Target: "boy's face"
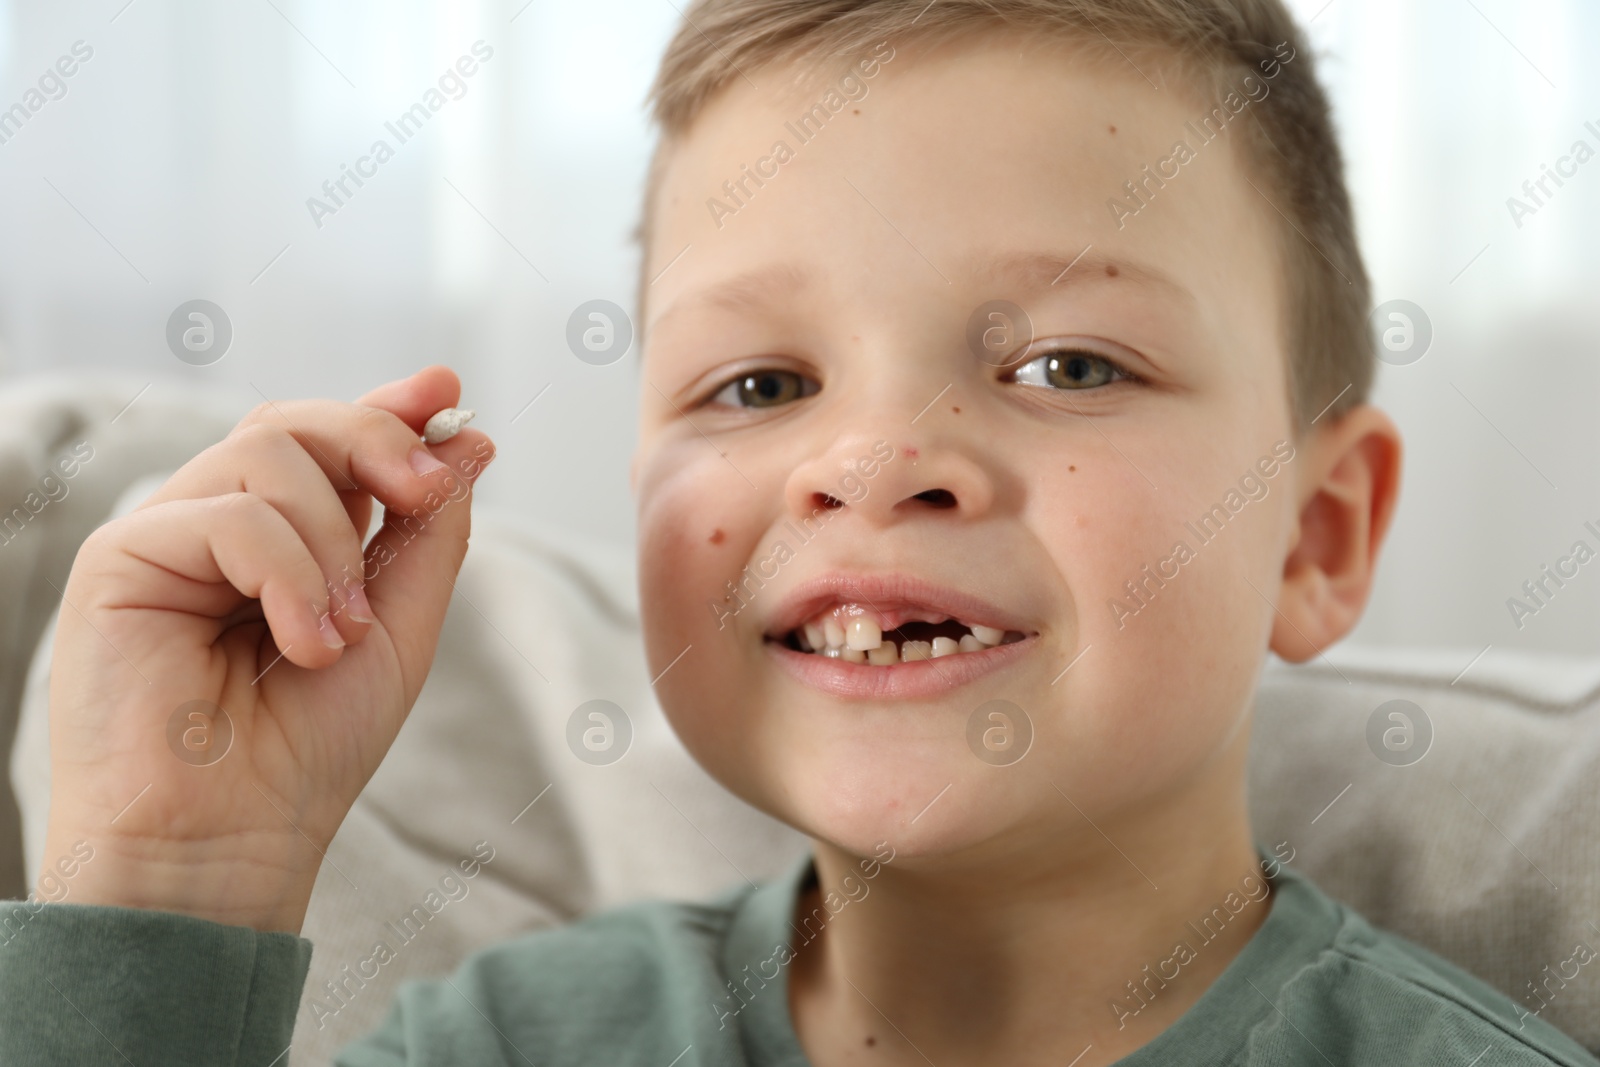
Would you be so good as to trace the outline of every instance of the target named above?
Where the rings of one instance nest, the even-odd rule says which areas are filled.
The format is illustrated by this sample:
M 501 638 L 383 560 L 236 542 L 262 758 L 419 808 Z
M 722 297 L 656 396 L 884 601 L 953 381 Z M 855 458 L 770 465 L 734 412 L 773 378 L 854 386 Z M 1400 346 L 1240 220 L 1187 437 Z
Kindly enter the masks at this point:
M 1123 59 L 1090 59 L 1066 45 L 997 37 L 938 52 L 899 46 L 809 141 L 794 130 L 838 77 L 772 100 L 788 71 L 752 70 L 710 104 L 671 159 L 655 203 L 636 479 L 646 648 L 660 701 L 692 754 L 735 793 L 808 833 L 864 855 L 886 839 L 903 855 L 945 853 L 982 841 L 1063 840 L 1147 806 L 1189 803 L 1202 790 L 1237 801 L 1246 719 L 1298 513 L 1281 323 L 1283 300 L 1272 190 L 1238 158 L 1235 130 L 1206 145 L 1186 125 L 1209 109 L 1170 78 L 1161 92 Z M 883 667 L 807 655 L 767 637 L 796 587 L 823 575 L 910 575 L 988 604 L 974 610 L 1026 639 L 991 650 Z M 1034 738 L 1019 762 L 981 759 L 968 739 L 975 711 L 997 698 L 1022 709 Z M 1195 154 L 1119 229 L 1109 205 L 1183 139 Z M 1033 344 L 1001 332 L 969 345 L 973 313 L 997 299 L 1019 305 L 1031 317 Z M 760 165 L 765 185 L 727 195 L 782 140 L 793 157 Z M 748 271 L 788 271 L 768 286 L 731 286 Z M 750 571 L 743 604 L 723 596 Z M 840 596 L 873 612 L 880 598 Z

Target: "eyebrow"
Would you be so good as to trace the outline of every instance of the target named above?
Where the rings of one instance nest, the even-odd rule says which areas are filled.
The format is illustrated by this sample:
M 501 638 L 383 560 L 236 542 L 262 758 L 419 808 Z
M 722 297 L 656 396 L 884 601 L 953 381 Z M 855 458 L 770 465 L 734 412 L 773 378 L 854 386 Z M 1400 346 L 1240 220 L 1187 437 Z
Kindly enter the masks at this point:
M 981 279 L 1012 283 L 1019 290 L 1040 291 L 1095 279 L 1125 279 L 1130 283 L 1164 291 L 1169 295 L 1193 303 L 1193 292 L 1159 269 L 1132 261 L 1091 254 L 1086 250 L 1070 258 L 1051 251 L 1015 252 L 993 254 L 974 261 L 972 273 Z M 741 272 L 729 279 L 689 293 L 670 303 L 649 326 L 652 330 L 670 316 L 695 306 L 734 311 L 752 310 L 810 287 L 816 278 L 812 272 L 795 263 L 782 263 Z
M 737 312 L 755 309 L 772 302 L 781 295 L 790 295 L 813 285 L 814 275 L 805 268 L 795 263 L 781 263 L 739 273 L 731 278 L 691 292 L 671 302 L 646 327 L 652 331 L 671 316 L 694 307 L 705 307 Z
M 1168 295 L 1192 302 L 1194 297 L 1192 292 L 1163 271 L 1145 264 L 1090 253 L 1091 245 L 1071 258 L 1047 251 L 997 254 L 978 261 L 973 272 L 980 277 L 1014 282 L 1020 288 L 1031 290 L 1047 290 L 1059 285 L 1068 285 L 1093 279 L 1126 279 L 1129 283 L 1166 291 Z

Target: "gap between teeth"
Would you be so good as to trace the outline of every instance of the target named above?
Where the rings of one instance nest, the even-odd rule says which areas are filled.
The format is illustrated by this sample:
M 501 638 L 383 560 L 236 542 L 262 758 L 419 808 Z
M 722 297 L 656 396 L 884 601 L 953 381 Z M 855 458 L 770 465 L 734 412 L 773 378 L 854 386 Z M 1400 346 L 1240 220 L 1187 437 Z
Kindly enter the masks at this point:
M 883 665 L 937 658 L 953 654 L 979 651 L 1002 644 L 1007 632 L 1000 629 L 950 620 L 970 631 L 958 640 L 939 635 L 931 640 L 903 640 L 898 648 L 893 640 L 886 640 L 877 620 L 857 615 L 842 622 L 834 612 L 804 623 L 796 633 L 802 651 L 852 662 Z

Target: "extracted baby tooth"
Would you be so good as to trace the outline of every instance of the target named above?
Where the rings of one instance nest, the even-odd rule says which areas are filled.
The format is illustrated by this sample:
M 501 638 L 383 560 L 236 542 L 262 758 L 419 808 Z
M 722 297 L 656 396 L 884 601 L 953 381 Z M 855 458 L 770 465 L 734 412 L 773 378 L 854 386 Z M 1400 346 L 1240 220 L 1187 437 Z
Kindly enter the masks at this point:
M 932 658 L 937 658 L 957 653 L 959 649 L 958 642 L 951 638 L 944 636 L 937 636 L 932 640 L 931 651 Z
M 475 411 L 467 409 L 445 408 L 436 413 L 427 420 L 423 433 L 423 440 L 430 444 L 442 443 L 457 434 L 461 428 L 475 416 Z
M 865 651 L 877 648 L 883 643 L 881 629 L 875 620 L 864 617 L 856 617 L 851 619 L 845 629 L 846 643 L 849 648 Z
M 927 641 L 910 640 L 903 643 L 901 650 L 902 661 L 907 662 L 930 659 L 932 655 L 932 644 Z
M 970 633 L 962 636 L 959 641 L 958 645 L 960 652 L 972 652 L 979 651 L 987 647 L 974 636 Z
M 874 665 L 893 665 L 900 662 L 899 653 L 893 641 L 884 641 L 877 647 L 866 652 L 867 663 Z
M 844 628 L 834 616 L 830 615 L 824 619 L 825 644 L 831 648 L 839 648 L 844 646 L 846 642 Z
M 862 650 L 846 647 L 840 651 L 839 658 L 846 661 L 856 663 L 865 663 L 867 659 L 867 653 Z
M 1005 630 L 973 624 L 970 628 L 975 637 L 986 646 L 996 646 L 1000 644 L 1004 636 Z
M 822 649 L 826 644 L 825 636 L 822 626 L 807 621 L 803 626 L 804 637 L 811 650 Z

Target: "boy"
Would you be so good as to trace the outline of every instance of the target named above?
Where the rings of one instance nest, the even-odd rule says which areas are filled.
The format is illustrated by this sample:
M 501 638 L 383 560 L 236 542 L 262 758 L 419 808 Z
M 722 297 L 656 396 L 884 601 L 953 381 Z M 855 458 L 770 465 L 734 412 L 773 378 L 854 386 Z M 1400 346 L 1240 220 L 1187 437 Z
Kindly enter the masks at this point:
M 663 132 L 642 226 L 643 407 L 635 468 L 646 647 L 663 707 L 692 754 L 736 794 L 810 835 L 815 852 L 781 880 L 697 906 L 640 904 L 478 953 L 451 981 L 407 985 L 382 1030 L 346 1050 L 340 1063 L 741 1064 L 1597 1063 L 1574 1043 L 1447 962 L 1369 926 L 1293 872 L 1294 844 L 1253 841 L 1242 789 L 1251 696 L 1266 650 L 1305 661 L 1350 630 L 1363 606 L 1397 491 L 1401 444 L 1392 423 L 1364 402 L 1371 375 L 1367 293 L 1330 122 L 1302 39 L 1275 0 L 705 0 L 687 11 L 654 93 Z M 90 538 L 67 590 L 107 639 L 63 613 L 53 674 L 51 856 L 107 819 L 139 783 L 157 782 L 79 876 L 78 904 L 45 908 L 4 969 L 4 1052 L 116 1063 L 108 1045 L 153 1062 L 267 1063 L 287 1046 L 310 944 L 296 935 L 319 859 L 247 792 L 272 790 L 311 840 L 327 841 L 399 726 L 426 669 L 465 536 L 465 508 L 448 509 L 339 611 L 320 583 L 360 560 L 366 514 L 334 493 L 344 474 L 404 518 L 433 478 L 414 439 L 428 413 L 457 401 L 454 378 L 432 370 L 344 406 L 320 401 L 257 414 L 138 511 Z M 234 778 L 182 776 L 151 736 L 169 706 L 133 683 L 107 643 L 222 697 L 280 648 L 287 660 L 236 727 Z M 471 479 L 485 439 L 469 431 L 432 451 Z M 115 937 L 137 979 L 116 992 L 95 974 Z M 103 1040 L 70 1018 L 44 977 L 96 1023 Z

